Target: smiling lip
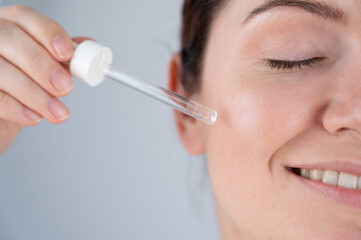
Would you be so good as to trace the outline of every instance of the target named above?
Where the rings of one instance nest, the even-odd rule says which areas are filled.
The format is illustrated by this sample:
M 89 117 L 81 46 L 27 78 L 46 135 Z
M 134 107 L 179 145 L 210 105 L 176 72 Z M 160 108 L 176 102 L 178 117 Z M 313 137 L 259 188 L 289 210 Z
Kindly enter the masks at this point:
M 295 174 L 287 170 L 291 174 L 296 177 L 299 181 L 309 187 L 314 191 L 318 193 L 327 199 L 337 203 L 343 205 L 356 209 L 361 210 L 361 189 L 349 189 L 341 187 L 333 186 L 324 183 L 320 181 L 311 180 Z M 338 163 L 328 164 L 322 164 L 303 166 L 301 167 L 297 166 L 297 168 L 316 169 L 327 169 L 334 170 L 340 172 L 346 172 L 360 176 L 361 176 L 361 168 L 359 164 L 342 163 Z
M 352 174 L 357 176 L 361 176 L 361 165 L 350 162 L 339 162 L 335 161 L 337 162 L 326 163 L 310 164 L 292 166 L 292 168 L 315 169 L 324 169 L 333 170 L 339 172 L 343 172 Z M 361 164 L 361 161 L 359 159 L 358 160 Z

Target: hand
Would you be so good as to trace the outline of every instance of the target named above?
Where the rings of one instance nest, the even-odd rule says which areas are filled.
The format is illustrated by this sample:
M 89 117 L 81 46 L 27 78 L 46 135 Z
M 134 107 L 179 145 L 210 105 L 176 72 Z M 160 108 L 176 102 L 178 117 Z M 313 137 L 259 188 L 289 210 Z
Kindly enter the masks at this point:
M 57 23 L 51 19 L 36 12 L 27 7 L 18 5 L 0 8 L 0 120 L 0 134 L 8 133 L 6 140 L 3 135 L 0 139 L 0 153 L 3 146 L 7 146 L 9 141 L 13 139 L 21 129 L 21 126 L 33 126 L 39 123 L 43 117 L 50 122 L 56 124 L 64 122 L 69 116 L 69 111 L 64 104 L 57 99 L 68 94 L 72 89 L 73 85 L 69 71 L 60 63 L 69 61 L 73 54 L 73 48 L 71 39 L 63 28 Z

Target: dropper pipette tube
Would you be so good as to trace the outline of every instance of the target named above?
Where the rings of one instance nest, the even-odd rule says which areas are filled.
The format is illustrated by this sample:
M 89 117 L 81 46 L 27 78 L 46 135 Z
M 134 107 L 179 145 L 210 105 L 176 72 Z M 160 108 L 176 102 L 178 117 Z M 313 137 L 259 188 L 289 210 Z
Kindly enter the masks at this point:
M 201 121 L 208 124 L 212 124 L 216 121 L 217 117 L 217 112 L 211 109 L 189 99 L 169 90 L 156 85 L 147 81 L 141 79 L 133 75 L 119 69 L 109 64 L 108 67 L 104 68 L 104 75 L 110 79 L 127 86 L 163 103 L 168 105 L 173 108 L 177 110 Z
M 113 66 L 112 65 L 112 52 L 110 48 L 103 46 L 91 40 L 87 40 L 79 44 L 73 42 L 75 51 L 72 59 L 69 64 L 72 75 L 94 87 L 100 84 L 106 77 L 134 89 L 163 103 L 179 111 L 203 122 L 209 124 L 215 123 L 217 116 L 217 112 L 196 102 L 191 100 L 176 93 L 134 76 Z

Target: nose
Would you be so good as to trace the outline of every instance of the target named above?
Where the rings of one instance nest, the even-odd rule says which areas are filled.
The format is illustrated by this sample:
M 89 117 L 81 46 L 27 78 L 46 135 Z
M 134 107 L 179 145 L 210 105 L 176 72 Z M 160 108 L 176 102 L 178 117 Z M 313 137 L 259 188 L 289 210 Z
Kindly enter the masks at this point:
M 325 129 L 329 132 L 333 134 L 338 133 L 350 132 L 354 132 L 358 134 L 361 139 L 361 91 L 360 87 L 348 87 L 348 90 L 343 89 L 342 94 L 338 94 L 337 98 L 334 98 L 326 108 L 324 111 L 322 118 L 322 122 Z M 361 87 L 361 80 L 357 82 Z

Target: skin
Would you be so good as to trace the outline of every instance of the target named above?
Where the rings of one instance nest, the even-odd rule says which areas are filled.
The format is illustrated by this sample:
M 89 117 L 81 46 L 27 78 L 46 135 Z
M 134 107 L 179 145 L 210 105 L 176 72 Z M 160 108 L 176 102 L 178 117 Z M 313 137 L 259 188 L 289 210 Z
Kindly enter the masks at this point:
M 249 12 L 264 1 L 253 0 L 249 1 L 232 1 L 215 17 L 208 40 L 201 79 L 202 88 L 195 96 L 189 96 L 218 111 L 219 118 L 213 126 L 207 126 L 180 113 L 175 113 L 179 136 L 188 152 L 195 155 L 205 153 L 214 196 L 219 225 L 223 239 L 258 239 L 322 239 L 329 240 L 344 239 L 355 240 L 361 238 L 361 210 L 336 203 L 322 196 L 297 180 L 285 167 L 303 164 L 326 163 L 332 159 L 353 159 L 353 163 L 360 164 L 361 154 L 361 83 L 359 63 L 361 50 L 360 3 L 355 0 L 338 1 L 334 0 L 323 1 L 344 10 L 347 15 L 347 25 L 323 19 L 301 9 L 290 7 L 277 7 L 256 16 L 245 24 L 241 24 Z M 279 70 L 268 67 L 265 59 L 302 60 L 315 57 L 327 58 L 312 67 L 295 68 L 291 70 Z M 175 54 L 170 65 L 169 88 L 181 94 L 187 95 L 180 82 L 181 70 L 179 55 Z
M 359 57 L 360 53 L 361 31 L 359 27 L 361 6 L 357 0 L 323 1 L 339 7 L 348 13 L 348 25 L 342 25 L 322 19 L 302 10 L 288 7 L 278 7 L 255 17 L 246 24 L 241 24 L 249 11 L 262 2 L 261 0 L 230 2 L 215 18 L 210 34 L 203 65 L 202 88 L 195 96 L 189 96 L 217 110 L 219 117 L 215 125 L 208 126 L 177 112 L 176 117 L 179 135 L 186 149 L 193 155 L 206 154 L 222 237 L 227 240 L 236 239 L 346 239 L 355 240 L 361 237 L 361 211 L 341 205 L 322 197 L 298 181 L 284 167 L 293 165 L 326 162 L 331 158 L 344 159 L 353 158 L 355 164 L 360 158 L 361 107 Z M 62 123 L 69 115 L 69 110 L 56 98 L 64 96 L 71 91 L 72 85 L 68 71 L 62 63 L 68 61 L 72 55 L 71 39 L 58 23 L 23 6 L 0 8 L 0 133 L 0 152 L 7 148 L 23 126 L 34 126 L 43 118 L 53 123 Z M 314 57 L 323 57 L 327 59 L 312 68 L 306 68 L 280 71 L 267 67 L 265 59 L 301 60 Z M 175 54 L 170 65 L 169 88 L 187 97 L 180 83 L 181 69 L 179 56 Z M 53 75 L 59 75 L 59 70 L 66 76 L 55 81 Z

